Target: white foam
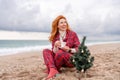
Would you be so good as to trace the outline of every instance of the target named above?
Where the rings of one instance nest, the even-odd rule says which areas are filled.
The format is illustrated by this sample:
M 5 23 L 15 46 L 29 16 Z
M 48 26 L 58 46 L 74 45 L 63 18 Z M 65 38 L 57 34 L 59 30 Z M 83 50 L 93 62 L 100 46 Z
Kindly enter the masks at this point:
M 45 49 L 43 48 L 47 48 L 51 49 L 51 45 L 45 45 L 43 46 L 32 46 L 26 47 L 12 48 L 1 48 L 0 51 L 0 56 L 7 55 L 16 54 L 22 52 L 33 51 L 37 51 Z M 98 42 L 86 43 L 87 46 L 90 46 L 98 44 L 102 44 L 115 43 L 120 43 L 120 41 L 112 41 L 108 42 Z
M 12 48 L 4 48 L 0 49 L 0 56 L 7 55 L 16 54 L 17 53 L 31 51 L 37 51 L 41 50 L 45 48 L 49 48 L 50 50 L 51 45 L 45 45 L 43 46 L 32 46 L 26 47 Z

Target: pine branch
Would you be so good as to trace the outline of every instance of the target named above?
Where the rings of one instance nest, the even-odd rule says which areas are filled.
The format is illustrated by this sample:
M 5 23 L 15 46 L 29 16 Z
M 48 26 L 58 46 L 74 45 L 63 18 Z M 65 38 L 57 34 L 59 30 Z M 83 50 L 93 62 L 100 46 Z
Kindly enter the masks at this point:
M 91 54 L 88 48 L 86 47 L 88 46 L 85 46 L 86 35 L 85 37 L 84 35 L 81 45 L 79 45 L 78 50 L 71 58 L 71 61 L 74 65 L 78 71 L 83 71 L 84 72 L 88 69 L 93 66 L 94 57 L 90 56 Z

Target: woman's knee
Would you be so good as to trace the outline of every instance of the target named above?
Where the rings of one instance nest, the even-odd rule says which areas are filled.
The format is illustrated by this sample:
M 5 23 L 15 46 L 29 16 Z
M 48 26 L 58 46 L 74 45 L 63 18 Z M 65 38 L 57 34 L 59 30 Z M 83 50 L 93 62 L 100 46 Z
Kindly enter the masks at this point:
M 43 49 L 43 54 L 51 53 L 51 50 L 49 49 Z

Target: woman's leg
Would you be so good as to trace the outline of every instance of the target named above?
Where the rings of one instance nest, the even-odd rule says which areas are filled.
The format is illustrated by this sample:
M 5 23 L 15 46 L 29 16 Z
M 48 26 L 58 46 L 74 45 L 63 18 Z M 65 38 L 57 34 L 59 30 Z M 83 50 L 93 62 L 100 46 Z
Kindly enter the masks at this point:
M 44 61 L 47 67 L 49 73 L 49 69 L 52 67 L 56 68 L 55 65 L 53 56 L 54 56 L 51 50 L 47 49 L 44 49 L 43 51 L 43 55 Z
M 49 73 L 49 76 L 48 74 L 47 79 L 51 78 L 52 77 L 58 73 L 58 72 L 55 65 L 54 60 L 54 55 L 51 50 L 47 49 L 44 49 L 43 52 L 44 61 L 48 69 Z
M 64 50 L 59 50 L 55 55 L 55 63 L 58 70 L 58 72 L 63 65 L 67 67 L 73 67 L 73 65 L 70 61 L 70 56 L 71 58 L 72 54 L 62 51 Z

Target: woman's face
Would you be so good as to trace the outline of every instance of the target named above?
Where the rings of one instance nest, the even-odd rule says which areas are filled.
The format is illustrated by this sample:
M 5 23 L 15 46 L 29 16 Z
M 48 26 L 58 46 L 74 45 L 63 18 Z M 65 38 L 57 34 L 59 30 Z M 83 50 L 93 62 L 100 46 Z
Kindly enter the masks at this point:
M 64 19 L 60 19 L 58 23 L 58 29 L 61 31 L 66 31 L 67 27 L 67 21 Z

